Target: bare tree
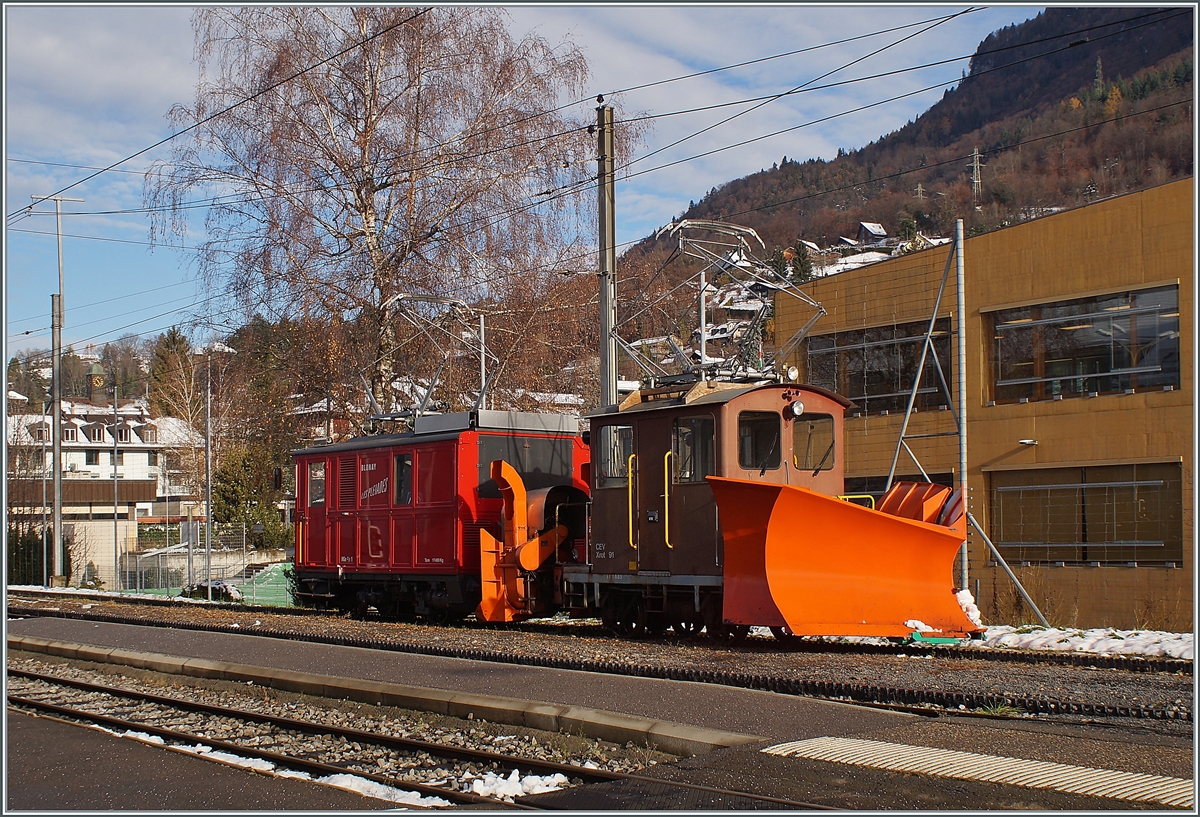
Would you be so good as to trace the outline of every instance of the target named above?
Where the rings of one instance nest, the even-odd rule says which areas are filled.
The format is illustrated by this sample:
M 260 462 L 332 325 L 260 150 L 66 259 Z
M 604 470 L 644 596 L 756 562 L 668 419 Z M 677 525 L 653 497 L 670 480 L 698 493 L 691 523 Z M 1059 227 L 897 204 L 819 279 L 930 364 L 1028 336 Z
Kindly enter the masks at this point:
M 202 75 L 193 106 L 175 106 L 167 117 L 177 128 L 203 122 L 177 143 L 172 158 L 151 168 L 146 177 L 146 202 L 161 212 L 152 229 L 154 239 L 183 240 L 189 207 L 196 196 L 208 196 L 207 240 L 199 257 L 200 271 L 210 284 L 223 286 L 247 310 L 338 324 L 350 319 L 370 340 L 360 352 L 371 392 L 384 410 L 397 405 L 391 386 L 397 374 L 395 351 L 407 338 L 387 307 L 396 295 L 411 291 L 481 302 L 489 296 L 494 279 L 567 264 L 563 259 L 586 255 L 591 231 L 579 217 L 593 203 L 586 160 L 594 157 L 594 137 L 559 104 L 581 94 L 588 68 L 580 51 L 568 43 L 554 47 L 536 35 L 514 38 L 499 8 L 218 7 L 201 9 L 192 18 Z

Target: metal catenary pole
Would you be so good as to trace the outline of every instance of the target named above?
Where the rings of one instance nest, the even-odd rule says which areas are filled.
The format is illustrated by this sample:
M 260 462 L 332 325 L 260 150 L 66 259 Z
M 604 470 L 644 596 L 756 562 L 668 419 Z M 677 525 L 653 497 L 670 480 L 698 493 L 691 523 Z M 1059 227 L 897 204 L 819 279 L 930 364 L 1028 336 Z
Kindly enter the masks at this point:
M 616 321 L 615 230 L 615 206 L 613 108 L 601 104 L 597 109 L 598 119 L 598 174 L 599 218 L 598 228 L 600 289 L 599 302 L 601 330 L 600 365 L 600 403 L 605 406 L 617 404 L 617 349 L 614 334 Z
M 966 345 L 966 320 L 964 287 L 965 269 L 964 229 L 962 219 L 957 219 L 956 224 L 955 240 L 956 252 L 956 291 L 957 357 L 957 392 L 959 435 L 959 486 L 964 508 L 968 508 L 967 462 Z M 968 587 L 968 545 L 965 539 L 960 550 L 960 587 L 965 591 Z
M 120 573 L 119 534 L 118 508 L 119 502 L 118 471 L 118 394 L 119 382 L 116 369 L 114 367 L 112 384 L 113 392 L 113 424 L 111 428 L 113 443 L 112 461 L 113 473 L 113 502 L 114 538 L 113 542 L 114 564 L 114 588 L 120 593 L 122 588 Z
M 212 601 L 211 574 L 211 519 L 212 511 L 211 488 L 211 346 L 206 358 L 205 438 L 205 581 L 207 589 L 206 596 L 208 601 Z
M 52 427 L 54 502 L 54 532 L 55 576 L 64 575 L 66 563 L 66 549 L 62 534 L 62 493 L 61 404 L 62 396 L 61 373 L 63 310 L 64 274 L 61 220 L 61 201 L 84 202 L 82 198 L 59 196 L 43 196 L 33 195 L 32 199 L 36 202 L 50 200 L 55 201 L 58 266 L 58 293 L 52 297 L 52 401 L 54 414 Z

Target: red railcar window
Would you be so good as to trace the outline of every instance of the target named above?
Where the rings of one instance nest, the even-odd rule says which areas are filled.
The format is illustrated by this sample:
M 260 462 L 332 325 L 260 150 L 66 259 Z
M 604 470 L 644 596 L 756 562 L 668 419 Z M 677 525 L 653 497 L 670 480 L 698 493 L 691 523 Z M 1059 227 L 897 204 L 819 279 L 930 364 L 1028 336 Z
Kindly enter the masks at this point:
M 308 463 L 308 506 L 322 505 L 325 503 L 325 461 Z
M 393 471 L 395 488 L 394 495 L 394 503 L 398 505 L 408 505 L 412 503 L 412 453 L 394 455 Z

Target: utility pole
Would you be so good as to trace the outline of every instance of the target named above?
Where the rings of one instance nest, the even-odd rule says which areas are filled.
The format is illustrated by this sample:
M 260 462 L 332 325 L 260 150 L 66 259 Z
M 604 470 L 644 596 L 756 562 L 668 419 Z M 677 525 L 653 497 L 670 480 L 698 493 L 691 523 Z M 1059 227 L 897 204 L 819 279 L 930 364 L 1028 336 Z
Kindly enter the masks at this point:
M 119 502 L 118 463 L 119 454 L 118 447 L 118 414 L 119 382 L 117 370 L 114 366 L 112 383 L 113 393 L 113 421 L 112 430 L 113 446 L 112 461 L 113 465 L 114 531 L 114 587 L 118 592 L 122 592 L 122 584 L 120 574 L 119 535 L 118 508 Z
M 615 237 L 615 190 L 614 167 L 613 108 L 602 104 L 597 107 L 599 224 L 598 223 L 600 288 L 599 297 L 601 340 L 600 351 L 600 400 L 602 407 L 617 404 L 617 349 L 614 335 L 616 320 Z M 603 103 L 602 95 L 597 101 Z
M 205 571 L 206 597 L 208 601 L 212 602 L 211 569 L 211 547 L 212 525 L 211 472 L 212 468 L 211 447 L 211 344 L 206 357 L 205 437 Z
M 967 471 L 967 437 L 966 332 L 965 299 L 964 285 L 965 279 L 964 257 L 965 253 L 964 240 L 964 224 L 962 219 L 957 219 L 955 227 L 956 265 L 957 360 L 957 392 L 959 435 L 959 486 L 965 514 L 969 509 Z M 960 550 L 960 589 L 968 590 L 968 547 L 965 538 Z
M 64 281 L 61 218 L 61 201 L 81 202 L 85 199 L 60 196 L 37 196 L 31 198 L 36 202 L 50 200 L 55 201 L 59 285 L 57 294 L 52 296 L 52 401 L 53 415 L 52 432 L 54 505 L 53 532 L 54 540 L 53 551 L 55 556 L 54 576 L 64 575 L 66 563 L 66 550 L 62 535 L 62 492 L 61 407 L 62 395 L 61 372 Z

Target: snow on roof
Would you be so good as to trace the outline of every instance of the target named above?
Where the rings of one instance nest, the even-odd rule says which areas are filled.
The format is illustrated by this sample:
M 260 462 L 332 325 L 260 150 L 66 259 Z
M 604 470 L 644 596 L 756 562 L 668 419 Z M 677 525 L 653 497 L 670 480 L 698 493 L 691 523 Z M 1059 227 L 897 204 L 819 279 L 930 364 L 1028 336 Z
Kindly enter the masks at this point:
M 886 231 L 880 223 L 868 222 L 860 222 L 860 227 L 873 235 L 881 237 L 886 236 Z
M 831 275 L 855 269 L 890 258 L 890 254 L 878 252 L 866 252 L 841 258 L 823 268 L 822 272 L 826 275 Z
M 7 393 L 7 398 L 12 401 L 17 402 L 28 402 L 29 398 L 11 389 Z

